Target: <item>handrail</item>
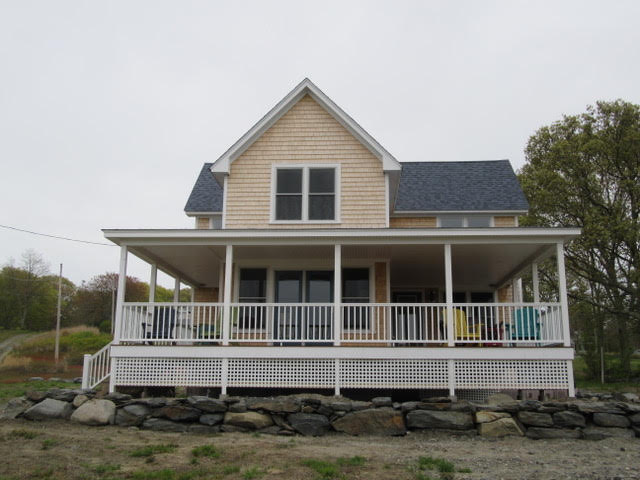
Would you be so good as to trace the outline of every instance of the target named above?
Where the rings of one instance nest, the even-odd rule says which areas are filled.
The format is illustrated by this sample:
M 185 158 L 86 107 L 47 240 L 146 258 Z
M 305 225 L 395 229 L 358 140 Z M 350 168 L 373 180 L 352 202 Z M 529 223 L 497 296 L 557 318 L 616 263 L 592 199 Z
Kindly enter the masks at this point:
M 83 390 L 92 389 L 110 376 L 111 367 L 110 348 L 113 342 L 110 342 L 93 355 L 89 354 L 85 354 L 83 358 L 83 364 L 82 387 Z

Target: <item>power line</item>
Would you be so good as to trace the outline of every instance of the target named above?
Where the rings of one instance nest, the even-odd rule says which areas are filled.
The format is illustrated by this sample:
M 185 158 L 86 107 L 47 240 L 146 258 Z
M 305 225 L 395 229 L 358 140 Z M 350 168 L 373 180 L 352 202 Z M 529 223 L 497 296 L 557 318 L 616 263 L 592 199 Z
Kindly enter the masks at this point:
M 101 242 L 96 242 L 77 239 L 55 235 L 41 233 L 10 226 L 0 224 L 0 227 L 3 228 L 12 230 L 46 237 L 75 242 L 89 244 L 104 246 L 115 246 L 114 244 L 110 244 Z

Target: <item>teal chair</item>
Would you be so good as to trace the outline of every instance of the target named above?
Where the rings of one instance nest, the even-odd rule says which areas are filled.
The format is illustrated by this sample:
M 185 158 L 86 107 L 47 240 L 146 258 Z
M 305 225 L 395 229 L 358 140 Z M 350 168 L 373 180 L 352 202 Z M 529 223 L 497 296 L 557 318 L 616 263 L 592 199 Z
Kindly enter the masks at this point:
M 525 307 L 514 310 L 514 313 L 512 323 L 506 325 L 507 329 L 507 336 L 513 340 L 540 340 L 540 318 L 539 311 L 533 307 Z

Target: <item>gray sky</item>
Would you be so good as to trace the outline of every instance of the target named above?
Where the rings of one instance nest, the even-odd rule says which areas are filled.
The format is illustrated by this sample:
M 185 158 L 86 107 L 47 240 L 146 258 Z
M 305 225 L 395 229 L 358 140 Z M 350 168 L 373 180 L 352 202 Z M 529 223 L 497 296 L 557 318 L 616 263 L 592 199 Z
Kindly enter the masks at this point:
M 640 1 L 515 2 L 348 2 L 281 2 L 111 1 L 106 2 L 3 0 L 0 9 L 0 224 L 94 241 L 104 241 L 100 228 L 192 228 L 193 222 L 182 210 L 203 161 L 213 161 L 306 75 L 401 161 L 460 160 L 509 158 L 516 169 L 524 163 L 523 147 L 534 130 L 567 114 L 583 112 L 589 103 L 620 98 L 640 104 Z M 118 249 L 42 238 L 0 229 L 0 263 L 16 258 L 28 247 L 39 251 L 54 269 L 63 261 L 66 275 L 75 282 L 118 268 Z M 131 260 L 129 272 L 148 281 L 148 265 Z M 166 276 L 160 283 L 169 286 Z

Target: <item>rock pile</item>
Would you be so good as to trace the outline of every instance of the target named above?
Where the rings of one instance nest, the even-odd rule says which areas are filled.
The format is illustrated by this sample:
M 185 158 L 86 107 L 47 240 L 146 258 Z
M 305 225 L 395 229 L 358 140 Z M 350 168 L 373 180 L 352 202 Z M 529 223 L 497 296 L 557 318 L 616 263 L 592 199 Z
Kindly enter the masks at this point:
M 118 392 L 97 399 L 95 392 L 69 389 L 51 389 L 46 392 L 29 392 L 26 396 L 9 401 L 0 418 L 23 417 L 30 420 L 65 419 L 85 425 L 115 425 L 163 431 L 204 433 L 257 431 L 270 434 L 320 436 L 333 431 L 354 435 L 404 435 L 409 431 L 441 430 L 458 434 L 500 437 L 509 435 L 524 436 L 534 439 L 563 438 L 580 438 L 596 440 L 611 437 L 640 437 L 640 403 L 613 399 L 582 399 L 560 402 L 556 401 L 544 402 L 530 400 L 516 401 L 504 396 L 497 396 L 482 404 L 439 397 L 395 404 L 389 397 L 375 398 L 368 402 L 310 394 L 303 394 L 270 398 L 242 397 L 223 397 L 218 399 L 202 396 L 192 396 L 185 398 L 135 398 Z

